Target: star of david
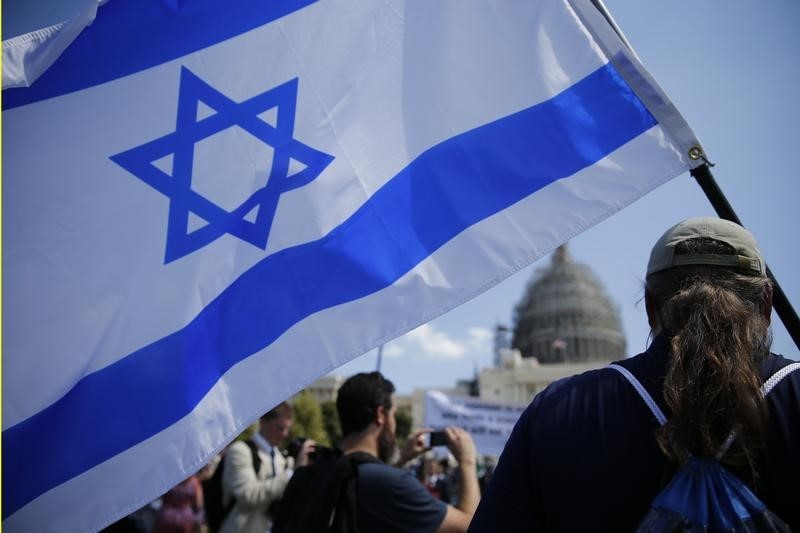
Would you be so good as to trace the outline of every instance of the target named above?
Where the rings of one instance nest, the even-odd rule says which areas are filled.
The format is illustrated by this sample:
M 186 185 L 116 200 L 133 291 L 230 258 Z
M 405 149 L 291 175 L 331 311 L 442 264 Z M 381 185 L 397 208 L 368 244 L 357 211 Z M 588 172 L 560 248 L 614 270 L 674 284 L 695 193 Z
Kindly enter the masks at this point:
M 165 264 L 198 250 L 227 233 L 262 249 L 266 247 L 280 195 L 310 183 L 327 167 L 334 157 L 312 148 L 294 138 L 294 124 L 298 82 L 295 78 L 237 104 L 183 67 L 181 71 L 175 132 L 110 157 L 113 161 L 170 199 L 165 256 Z M 196 143 L 237 125 L 274 149 L 271 169 L 264 177 L 264 185 L 253 193 L 232 211 L 228 211 L 192 189 L 193 157 Z M 172 175 L 158 168 L 153 163 L 169 155 L 173 156 Z M 208 224 L 189 232 L 189 213 L 199 217 Z M 274 126 L 263 120 L 258 115 L 275 108 L 278 112 Z M 215 112 L 211 115 L 198 120 L 198 105 L 200 101 Z M 291 159 L 306 166 L 300 171 L 290 174 L 289 169 Z M 227 180 L 236 176 L 215 176 L 214 179 Z M 255 220 L 251 221 L 244 218 L 254 212 Z

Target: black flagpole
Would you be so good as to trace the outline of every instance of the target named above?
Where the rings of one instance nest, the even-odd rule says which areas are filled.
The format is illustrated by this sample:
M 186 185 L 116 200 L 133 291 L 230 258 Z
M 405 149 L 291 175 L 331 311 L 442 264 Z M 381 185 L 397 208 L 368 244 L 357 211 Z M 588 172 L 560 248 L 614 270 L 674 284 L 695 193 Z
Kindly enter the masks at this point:
M 706 163 L 691 170 L 691 174 L 697 181 L 720 218 L 727 219 L 742 226 L 741 222 L 716 182 L 709 168 L 709 164 Z M 773 307 L 798 348 L 800 350 L 800 319 L 773 274 L 767 265 L 767 274 L 774 284 L 773 299 Z

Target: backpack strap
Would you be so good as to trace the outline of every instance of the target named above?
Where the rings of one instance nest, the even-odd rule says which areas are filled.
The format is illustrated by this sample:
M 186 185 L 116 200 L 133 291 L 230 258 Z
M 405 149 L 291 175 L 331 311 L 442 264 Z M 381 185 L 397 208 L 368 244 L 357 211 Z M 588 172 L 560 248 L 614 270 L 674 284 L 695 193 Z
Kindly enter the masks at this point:
M 380 463 L 379 458 L 365 452 L 354 452 L 341 457 L 339 461 L 347 465 L 349 475 L 341 486 L 338 503 L 331 516 L 328 531 L 332 533 L 359 533 L 358 520 L 358 466 L 368 463 Z
M 258 449 L 256 444 L 252 439 L 247 439 L 243 442 L 245 442 L 251 452 L 251 456 L 254 470 L 257 478 L 259 473 L 261 465 L 261 459 L 258 453 Z M 272 474 L 274 475 L 274 471 Z
M 378 458 L 365 452 L 353 452 L 338 459 L 349 466 L 350 475 L 343 485 L 337 506 L 331 516 L 328 531 L 332 533 L 359 533 L 360 529 L 358 525 L 358 503 L 359 465 L 370 463 L 382 463 Z
M 226 458 L 223 456 L 220 461 L 211 478 L 202 482 L 205 499 L 205 508 L 209 531 L 215 532 L 219 530 L 225 519 L 230 513 L 236 502 L 236 498 L 231 494 L 224 498 L 223 479 Z M 250 438 L 243 441 L 248 447 L 250 451 L 254 470 L 257 478 L 261 465 L 261 461 L 256 444 Z
M 615 364 L 611 364 L 607 367 L 618 372 L 631 384 L 653 414 L 656 419 L 661 426 L 666 425 L 667 419 L 663 412 L 649 393 L 634 375 L 630 371 L 619 365 Z
M 774 388 L 779 382 L 793 372 L 800 369 L 800 362 L 796 362 L 788 365 L 780 369 L 768 378 L 761 387 L 761 393 L 763 397 L 766 397 Z M 728 450 L 736 438 L 736 434 L 733 430 L 725 440 L 716 456 L 717 460 L 720 460 Z
M 792 372 L 800 369 L 800 362 L 796 362 L 788 365 L 780 369 L 767 379 L 760 389 L 765 398 L 778 383 Z

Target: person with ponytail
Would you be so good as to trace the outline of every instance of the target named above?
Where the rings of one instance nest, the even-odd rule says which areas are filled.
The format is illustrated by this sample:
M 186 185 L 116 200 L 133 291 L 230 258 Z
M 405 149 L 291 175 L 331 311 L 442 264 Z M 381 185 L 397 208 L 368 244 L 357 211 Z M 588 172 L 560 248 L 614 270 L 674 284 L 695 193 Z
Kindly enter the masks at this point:
M 653 515 L 651 504 L 672 479 L 689 465 L 718 463 L 746 486 L 776 520 L 765 530 L 800 530 L 800 370 L 800 364 L 771 352 L 772 283 L 766 274 L 766 263 L 752 235 L 737 224 L 716 218 L 693 218 L 671 227 L 654 245 L 648 265 L 645 286 L 645 305 L 653 340 L 645 352 L 603 368 L 556 382 L 537 395 L 516 424 L 470 527 L 470 531 L 637 531 L 646 531 L 642 520 Z

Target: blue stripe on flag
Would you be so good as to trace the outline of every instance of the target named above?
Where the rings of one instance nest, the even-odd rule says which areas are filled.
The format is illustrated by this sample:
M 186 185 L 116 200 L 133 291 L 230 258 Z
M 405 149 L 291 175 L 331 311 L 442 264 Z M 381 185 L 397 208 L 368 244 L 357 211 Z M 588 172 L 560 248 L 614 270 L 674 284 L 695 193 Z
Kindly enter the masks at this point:
M 3 91 L 2 108 L 8 109 L 87 88 L 135 73 L 207 47 L 271 22 L 316 2 L 318 0 L 237 0 L 229 3 L 216 0 L 115 0 L 99 7 L 98 20 L 84 30 L 49 69 L 28 88 L 11 88 Z
M 3 433 L 5 488 L 4 518 L 39 495 L 165 429 L 189 413 L 230 367 L 271 344 L 290 327 L 314 313 L 370 294 L 388 286 L 466 228 L 506 208 L 556 180 L 567 177 L 592 164 L 655 125 L 653 117 L 609 64 L 552 99 L 450 139 L 427 150 L 386 184 L 342 224 L 321 239 L 271 254 L 241 276 L 184 328 L 145 347 L 106 368 L 84 378 L 59 401 Z

